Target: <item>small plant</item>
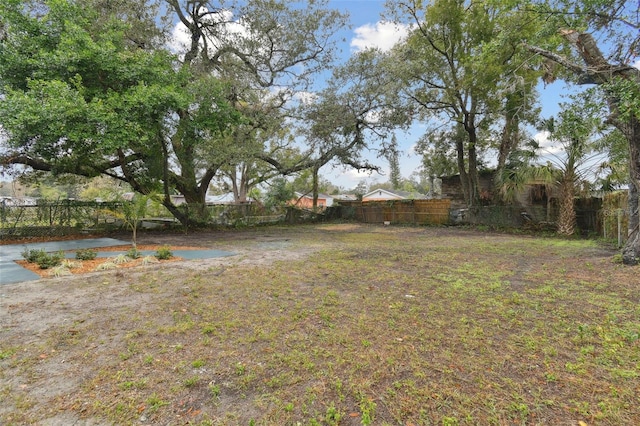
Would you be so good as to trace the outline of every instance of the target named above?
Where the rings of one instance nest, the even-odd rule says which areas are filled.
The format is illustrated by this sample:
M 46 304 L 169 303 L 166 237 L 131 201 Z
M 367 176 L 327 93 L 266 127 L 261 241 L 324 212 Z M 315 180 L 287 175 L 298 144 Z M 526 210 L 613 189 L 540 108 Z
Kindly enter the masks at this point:
M 95 270 L 98 271 L 104 271 L 114 269 L 118 268 L 116 267 L 118 266 L 114 263 L 110 261 L 107 261 L 97 266 Z
M 0 360 L 3 360 L 8 358 L 12 356 L 16 351 L 15 349 L 10 349 L 6 350 L 0 350 Z
M 40 249 L 32 249 L 30 250 L 25 248 L 25 249 L 21 254 L 22 256 L 27 262 L 32 263 L 37 263 L 40 258 L 47 256 L 47 254 L 44 250 Z
M 205 365 L 205 361 L 200 359 L 199 359 L 192 361 L 192 367 L 195 368 L 201 368 Z
M 198 376 L 193 376 L 188 378 L 183 382 L 184 386 L 188 388 L 193 387 L 197 385 L 200 379 Z
M 160 408 L 169 404 L 168 402 L 163 400 L 155 393 L 154 392 L 146 401 L 147 403 L 151 412 L 155 412 L 156 411 Z
M 339 410 L 335 408 L 335 406 L 332 402 L 331 405 L 327 408 L 325 416 L 325 422 L 330 425 L 339 425 L 341 420 L 344 416 Z
M 67 276 L 72 275 L 72 273 L 68 267 L 64 265 L 58 265 L 54 267 L 53 267 L 50 274 L 51 276 L 56 277 Z
M 158 260 L 165 260 L 169 259 L 174 256 L 169 246 L 164 246 L 162 247 L 161 247 L 156 251 L 155 256 Z
M 41 269 L 47 269 L 59 266 L 64 258 L 64 253 L 60 252 L 49 254 L 45 253 L 38 258 L 36 262 Z
M 205 334 L 210 334 L 216 331 L 216 329 L 215 325 L 211 324 L 207 324 L 202 327 L 202 333 Z
M 130 260 L 131 259 L 124 254 L 120 254 L 111 259 L 112 262 L 117 265 L 129 262 Z
M 622 264 L 623 262 L 623 258 L 622 254 L 618 253 L 613 256 L 611 260 L 613 262 L 611 263 Z
M 366 425 L 372 425 L 375 418 L 375 414 L 376 404 L 373 400 L 363 395 L 360 395 L 360 400 L 359 405 L 361 412 L 362 417 L 361 418 L 361 424 Z
M 155 264 L 153 263 L 158 263 L 159 261 L 156 257 L 152 256 L 145 256 L 142 260 L 142 264 L 144 265 Z
M 79 260 L 93 260 L 95 259 L 97 255 L 97 251 L 92 249 L 81 249 L 76 251 L 76 253 L 75 258 Z
M 219 385 L 213 383 L 209 383 L 209 384 L 208 388 L 212 398 L 219 398 L 220 394 L 221 394 L 221 390 Z
M 80 262 L 76 262 L 69 259 L 64 259 L 61 263 L 60 267 L 61 266 L 65 267 L 69 269 L 79 268 L 83 266 L 82 265 Z
M 131 259 L 137 259 L 141 257 L 142 255 L 141 251 L 136 248 L 137 247 L 132 247 L 127 251 L 126 256 L 130 258 Z

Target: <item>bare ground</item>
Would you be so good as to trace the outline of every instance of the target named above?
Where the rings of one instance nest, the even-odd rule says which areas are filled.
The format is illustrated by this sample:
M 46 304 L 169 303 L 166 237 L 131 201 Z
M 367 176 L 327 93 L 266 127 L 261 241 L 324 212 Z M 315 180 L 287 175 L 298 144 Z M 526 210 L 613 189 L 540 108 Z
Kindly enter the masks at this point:
M 304 384 L 284 372 L 264 372 L 263 354 L 274 350 L 264 330 L 232 347 L 208 341 L 229 337 L 205 310 L 224 305 L 217 318 L 226 327 L 241 332 L 240 318 L 223 315 L 252 315 L 253 304 L 263 307 L 264 321 L 322 296 L 322 306 L 293 317 L 306 322 L 304 315 L 314 311 L 319 320 L 304 327 L 356 327 L 356 323 L 344 324 L 330 312 L 333 307 L 353 297 L 341 274 L 331 268 L 348 268 L 351 256 L 358 262 L 370 256 L 374 264 L 387 256 L 398 256 L 391 279 L 413 273 L 415 267 L 425 271 L 430 265 L 418 264 L 411 251 L 377 247 L 375 241 L 412 239 L 433 240 L 432 253 L 470 239 L 489 245 L 516 244 L 517 237 L 447 228 L 387 228 L 345 224 L 289 228 L 276 227 L 234 232 L 201 232 L 190 234 L 140 234 L 138 244 L 204 247 L 234 252 L 237 256 L 146 266 L 0 286 L 0 424 L 82 425 L 127 424 L 247 424 L 249 419 L 258 419 L 258 424 L 291 424 L 317 417 L 324 424 L 365 424 L 377 400 L 377 424 L 421 424 L 420 406 L 428 407 L 425 401 L 410 402 L 399 398 L 385 409 L 384 397 L 368 399 L 361 395 L 374 385 L 365 379 L 349 391 L 337 389 L 351 372 L 329 383 L 335 398 L 325 401 L 292 399 L 290 404 L 284 395 L 323 393 L 315 382 L 321 373 L 307 377 L 300 371 Z M 539 271 L 565 268 L 564 276 L 574 281 L 601 283 L 637 280 L 631 270 L 612 266 L 610 259 L 616 252 L 600 246 L 563 254 L 555 249 L 529 256 L 520 245 L 494 266 L 509 275 L 509 295 L 515 299 L 540 280 Z M 544 394 L 559 395 L 547 408 L 511 402 L 493 419 L 484 407 L 467 423 L 461 413 L 468 402 L 461 402 L 455 409 L 435 408 L 426 418 L 440 423 L 448 418 L 454 424 L 477 424 L 479 418 L 498 424 L 577 424 L 582 419 L 588 424 L 611 424 L 610 418 L 640 420 L 637 403 L 629 416 L 600 416 L 571 406 L 571 392 L 567 393 L 562 372 L 545 372 Z M 432 355 L 433 375 L 456 375 L 463 387 L 482 385 L 484 378 L 474 384 L 475 368 L 457 371 L 455 355 L 438 367 L 439 356 Z M 618 389 L 631 404 L 638 390 L 638 365 L 629 374 L 628 386 L 598 378 L 593 384 Z M 318 277 L 330 277 L 335 289 L 319 296 L 314 283 L 303 279 L 305 264 L 312 273 L 316 260 L 326 271 L 315 271 Z M 393 380 L 380 371 L 380 381 L 400 393 L 411 369 L 409 364 L 393 365 Z M 403 342 L 412 340 L 411 335 L 399 334 L 391 339 L 400 352 L 407 350 Z M 526 367 L 510 366 L 511 380 L 526 379 Z M 304 365 L 312 372 L 332 354 L 326 353 Z M 373 276 L 361 300 L 383 287 Z M 409 299 L 420 291 L 406 284 L 397 293 Z M 351 243 L 361 237 L 375 235 L 353 254 Z M 297 293 L 285 307 L 276 306 L 292 287 Z M 469 256 L 464 251 L 448 257 L 454 265 Z M 361 337 L 362 352 L 367 352 L 374 337 Z M 343 253 L 345 259 L 325 261 L 332 251 Z M 286 339 L 306 339 L 293 331 L 284 332 Z M 272 293 L 268 284 L 257 284 L 261 279 L 274 280 Z M 431 401 L 440 397 L 438 389 L 428 392 Z M 508 384 L 497 395 L 508 400 Z M 588 407 L 604 400 L 584 398 Z M 502 362 L 519 364 L 522 360 L 515 356 Z M 324 374 L 341 366 L 329 363 Z M 245 373 L 253 367 L 260 380 Z M 391 309 L 394 303 L 383 301 L 384 309 Z M 330 340 L 326 345 L 351 345 Z M 156 336 L 151 329 L 174 337 Z M 279 281 L 287 283 L 287 290 L 280 290 Z M 252 293 L 254 283 L 264 292 Z M 484 374 L 492 375 L 496 364 Z M 226 358 L 240 360 L 230 365 Z M 253 395 L 253 389 L 261 389 L 260 395 Z M 634 297 L 624 290 L 623 297 Z M 438 290 L 429 290 L 434 297 Z
M 16 424 L 35 422 L 44 425 L 93 425 L 104 424 L 104 419 L 80 419 L 73 406 L 71 411 L 59 413 L 59 407 L 52 406 L 52 402 L 81 391 L 79 386 L 99 369 L 101 358 L 96 346 L 85 347 L 83 354 L 72 354 L 67 350 L 65 340 L 74 336 L 78 324 L 92 323 L 93 332 L 102 333 L 108 328 L 112 346 L 117 346 L 128 331 L 115 329 L 108 323 L 109 312 L 134 308 L 144 315 L 146 308 L 188 290 L 189 282 L 180 282 L 181 278 L 194 271 L 209 271 L 213 277 L 230 268 L 240 268 L 244 266 L 266 266 L 276 261 L 291 261 L 305 258 L 322 247 L 310 245 L 301 246 L 295 243 L 297 234 L 288 229 L 270 228 L 257 230 L 196 232 L 191 234 L 154 232 L 142 233 L 137 238 L 137 245 L 162 246 L 187 246 L 230 251 L 236 255 L 229 257 L 157 264 L 119 270 L 87 273 L 79 277 L 67 276 L 0 286 L 0 341 L 6 346 L 15 343 L 37 361 L 37 366 L 28 378 L 12 368 L 0 374 L 0 418 L 11 418 L 14 410 L 34 413 L 26 416 L 18 415 Z M 173 284 L 156 292 L 150 293 L 135 290 L 135 283 L 147 279 L 152 275 L 158 275 Z M 12 398 L 6 394 L 15 392 L 25 394 L 20 400 L 29 400 L 27 407 L 12 407 L 8 402 Z M 126 241 L 130 234 L 110 235 Z M 352 225 L 339 225 L 336 229 L 351 229 Z M 90 364 L 81 360 L 88 357 L 93 360 Z M 107 348 L 102 348 L 104 352 L 112 352 Z

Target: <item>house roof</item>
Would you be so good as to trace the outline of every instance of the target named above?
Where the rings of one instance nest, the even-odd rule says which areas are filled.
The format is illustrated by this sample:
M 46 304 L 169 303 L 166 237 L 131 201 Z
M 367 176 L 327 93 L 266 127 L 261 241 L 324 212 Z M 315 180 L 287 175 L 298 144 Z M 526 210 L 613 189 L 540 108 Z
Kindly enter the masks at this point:
M 410 192 L 397 190 L 375 189 L 363 195 L 362 199 L 369 198 L 378 198 L 385 197 L 388 199 L 420 199 L 425 198 L 423 194 L 414 193 Z
M 337 200 L 344 201 L 354 201 L 358 199 L 357 195 L 353 194 L 338 194 L 333 197 L 333 198 Z
M 223 205 L 236 204 L 235 197 L 232 191 L 224 194 L 212 195 L 207 194 L 205 200 L 207 204 L 218 204 Z M 247 197 L 247 202 L 254 202 L 255 200 L 251 197 Z

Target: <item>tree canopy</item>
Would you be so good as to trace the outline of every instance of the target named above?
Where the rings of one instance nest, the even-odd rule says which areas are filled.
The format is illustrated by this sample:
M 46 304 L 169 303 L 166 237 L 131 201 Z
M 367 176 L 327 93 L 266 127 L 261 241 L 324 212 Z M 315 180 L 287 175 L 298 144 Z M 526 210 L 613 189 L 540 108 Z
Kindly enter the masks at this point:
M 213 2 L 166 0 L 167 12 L 182 23 L 187 42 L 170 50 L 166 30 L 154 24 L 159 15 L 129 13 L 137 2 L 118 2 L 118 9 L 110 9 L 109 3 L 95 0 L 96 8 L 73 0 L 44 0 L 25 3 L 15 0 L 1 0 L 3 36 L 0 45 L 0 90 L 4 98 L 0 105 L 0 122 L 7 136 L 6 151 L 2 155 L 3 164 L 20 164 L 59 175 L 69 173 L 87 176 L 107 175 L 127 181 L 138 193 L 145 194 L 159 190 L 165 194 L 164 205 L 185 224 L 207 218 L 204 210 L 182 211 L 173 205 L 169 196 L 174 190 L 182 193 L 189 204 L 202 206 L 208 185 L 220 169 L 248 153 L 256 158 L 274 155 L 269 149 L 264 149 L 265 138 L 238 131 L 241 125 L 250 125 L 270 137 L 268 122 L 282 117 L 289 102 L 296 92 L 308 87 L 314 74 L 332 63 L 331 35 L 344 23 L 344 16 L 325 7 L 325 2 L 308 2 L 302 7 L 286 1 L 261 1 L 233 4 L 217 4 Z
M 416 112 L 415 117 L 430 124 L 430 132 L 441 133 L 444 129 L 454 137 L 450 139 L 456 153 L 456 160 L 466 201 L 469 206 L 476 205 L 479 199 L 478 182 L 479 158 L 490 147 L 501 122 L 503 127 L 499 150 L 501 167 L 510 151 L 518 146 L 520 124 L 526 122 L 535 103 L 535 73 L 531 67 L 523 66 L 525 58 L 521 41 L 535 29 L 516 14 L 514 5 L 507 2 L 468 2 L 457 0 L 437 0 L 430 2 L 408 0 L 389 4 L 393 18 L 399 23 L 409 25 L 412 29 L 407 39 L 397 45 L 392 52 L 389 71 L 403 81 L 402 93 L 408 106 Z M 422 142 L 424 152 L 430 151 L 425 146 L 432 138 L 428 136 Z

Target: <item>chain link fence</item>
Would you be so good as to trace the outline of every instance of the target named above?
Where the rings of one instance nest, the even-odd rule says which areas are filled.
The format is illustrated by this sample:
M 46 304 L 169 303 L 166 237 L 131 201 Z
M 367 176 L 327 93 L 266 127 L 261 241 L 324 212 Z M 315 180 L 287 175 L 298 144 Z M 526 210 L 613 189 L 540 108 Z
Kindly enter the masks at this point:
M 40 203 L 33 205 L 16 204 L 4 199 L 0 205 L 0 239 L 7 239 L 30 236 L 57 236 L 94 230 L 111 230 L 120 228 L 124 225 L 115 212 L 122 211 L 122 202 L 81 202 L 73 200 L 63 200 L 55 202 Z
M 0 240 L 7 240 L 16 238 L 60 236 L 87 233 L 102 233 L 128 229 L 131 218 L 127 218 L 124 204 L 128 201 L 116 202 L 91 202 L 72 200 L 63 200 L 55 202 L 42 202 L 32 205 L 20 204 L 10 200 L 1 200 L 0 205 Z M 256 204 L 228 205 L 203 205 L 197 206 L 185 204 L 179 207 L 189 215 L 196 212 L 206 215 L 208 225 L 215 227 L 243 227 L 285 221 L 286 214 L 285 210 L 267 211 L 261 206 Z M 183 226 L 163 206 L 157 205 L 150 208 L 147 215 L 138 219 L 138 229 L 165 228 Z

